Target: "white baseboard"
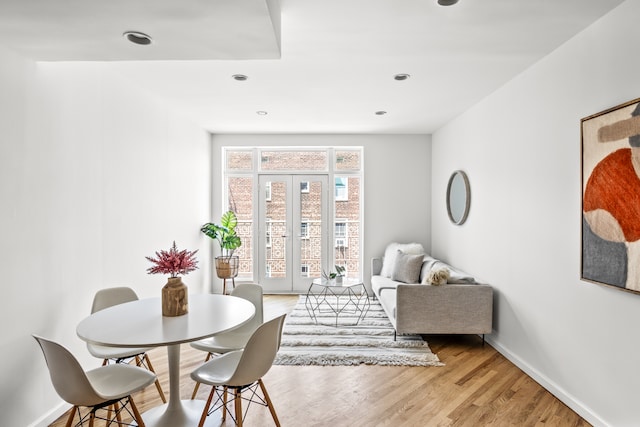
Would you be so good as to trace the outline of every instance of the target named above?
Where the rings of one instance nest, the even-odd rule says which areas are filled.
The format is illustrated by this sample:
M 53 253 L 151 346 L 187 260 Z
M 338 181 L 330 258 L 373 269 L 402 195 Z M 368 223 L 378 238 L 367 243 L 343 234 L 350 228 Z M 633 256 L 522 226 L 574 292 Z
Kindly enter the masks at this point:
M 28 427 L 47 427 L 55 421 L 67 411 L 71 406 L 67 403 L 62 401 L 59 405 L 53 408 L 45 414 L 29 425 Z
M 555 383 L 532 367 L 499 343 L 492 339 L 491 336 L 485 336 L 485 341 L 493 347 L 506 358 L 532 378 L 548 391 L 595 427 L 611 427 L 587 406 L 573 396 L 569 394 Z

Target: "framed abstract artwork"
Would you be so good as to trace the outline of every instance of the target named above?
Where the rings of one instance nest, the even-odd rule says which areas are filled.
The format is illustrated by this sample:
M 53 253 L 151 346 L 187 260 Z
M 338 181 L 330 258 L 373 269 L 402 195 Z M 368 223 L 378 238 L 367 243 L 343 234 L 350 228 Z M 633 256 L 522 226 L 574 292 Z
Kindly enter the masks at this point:
M 581 279 L 640 294 L 640 98 L 581 119 L 582 183 L 582 230 Z

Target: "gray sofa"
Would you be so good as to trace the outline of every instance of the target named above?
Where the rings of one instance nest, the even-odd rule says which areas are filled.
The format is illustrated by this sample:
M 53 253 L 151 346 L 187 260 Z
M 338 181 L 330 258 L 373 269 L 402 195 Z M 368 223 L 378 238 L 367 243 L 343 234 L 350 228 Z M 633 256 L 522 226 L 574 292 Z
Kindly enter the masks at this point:
M 399 273 L 389 272 L 390 267 L 383 270 L 383 258 L 372 258 L 371 263 L 371 287 L 394 327 L 396 334 L 481 334 L 484 342 L 484 335 L 492 332 L 493 293 L 490 285 L 477 283 L 474 278 L 457 269 L 427 255 L 422 255 L 418 276 L 409 281 L 415 283 L 406 283 L 397 279 L 408 279 Z M 447 284 L 433 285 L 427 283 L 428 273 L 435 268 L 447 268 L 451 274 Z

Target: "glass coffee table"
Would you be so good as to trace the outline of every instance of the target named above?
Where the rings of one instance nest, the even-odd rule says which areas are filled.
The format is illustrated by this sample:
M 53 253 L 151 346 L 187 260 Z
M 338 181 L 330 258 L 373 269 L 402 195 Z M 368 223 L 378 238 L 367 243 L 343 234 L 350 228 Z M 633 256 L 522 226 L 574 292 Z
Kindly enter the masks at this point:
M 312 282 L 308 289 L 305 302 L 305 306 L 311 318 L 318 324 L 318 318 L 321 313 L 331 313 L 335 314 L 336 326 L 338 326 L 338 320 L 341 314 L 349 314 L 356 317 L 355 324 L 357 324 L 364 318 L 370 307 L 370 302 L 363 281 L 357 279 L 343 278 L 342 283 L 338 283 L 324 279 L 316 278 Z

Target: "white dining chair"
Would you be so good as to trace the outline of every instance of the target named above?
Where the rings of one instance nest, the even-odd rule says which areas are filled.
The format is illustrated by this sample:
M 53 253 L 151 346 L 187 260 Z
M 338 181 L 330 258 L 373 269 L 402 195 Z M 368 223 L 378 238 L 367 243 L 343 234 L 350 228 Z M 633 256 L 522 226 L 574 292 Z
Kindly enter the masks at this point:
M 112 361 L 116 363 L 128 363 L 134 359 L 136 366 L 144 367 L 155 374 L 155 370 L 147 353 L 152 348 L 126 348 L 103 346 L 87 343 L 88 350 L 92 356 L 103 360 L 103 366 L 107 365 Z M 138 300 L 138 297 L 134 290 L 128 287 L 113 287 L 100 290 L 95 294 L 92 306 L 91 313 L 93 313 L 116 305 Z M 162 401 L 166 404 L 166 398 L 162 388 L 158 379 L 156 378 L 155 385 Z
M 222 354 L 237 350 L 243 349 L 253 333 L 263 322 L 263 287 L 257 284 L 246 283 L 237 285 L 232 291 L 230 295 L 248 300 L 255 306 L 255 315 L 251 320 L 240 327 L 228 332 L 217 334 L 212 337 L 197 341 L 190 344 L 195 349 L 207 352 L 204 362 L 209 361 L 212 356 L 218 354 Z M 195 399 L 200 384 L 196 382 L 191 398 Z
M 190 376 L 195 382 L 211 385 L 212 388 L 207 400 L 199 423 L 199 427 L 203 426 L 208 415 L 218 409 L 222 410 L 222 421 L 225 422 L 227 412 L 232 416 L 237 426 L 243 426 L 242 400 L 247 401 L 247 413 L 250 403 L 256 403 L 268 407 L 276 426 L 281 426 L 275 410 L 262 379 L 272 366 L 279 348 L 281 334 L 286 313 L 260 325 L 250 338 L 243 350 L 232 351 L 214 358 L 193 371 Z M 235 417 L 228 408 L 227 397 L 229 390 L 233 396 Z M 210 412 L 214 394 L 217 398 Z M 258 386 L 262 393 L 262 398 L 257 393 Z M 249 392 L 243 396 L 244 390 Z
M 88 417 L 90 427 L 92 427 L 96 418 L 107 420 L 107 425 L 116 422 L 122 427 L 122 413 L 129 414 L 139 427 L 144 427 L 144 423 L 131 395 L 156 381 L 156 375 L 145 369 L 125 364 L 116 364 L 104 366 L 85 372 L 75 357 L 63 346 L 55 342 L 36 335 L 33 335 L 43 351 L 52 383 L 59 396 L 73 407 L 67 420 L 66 427 L 70 427 L 77 412 L 80 420 L 76 425 L 82 426 Z M 97 415 L 97 409 L 107 409 L 106 419 Z M 90 410 L 83 415 L 80 408 L 86 406 Z

